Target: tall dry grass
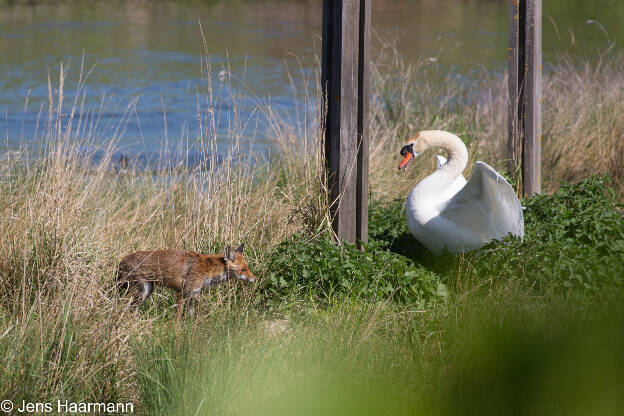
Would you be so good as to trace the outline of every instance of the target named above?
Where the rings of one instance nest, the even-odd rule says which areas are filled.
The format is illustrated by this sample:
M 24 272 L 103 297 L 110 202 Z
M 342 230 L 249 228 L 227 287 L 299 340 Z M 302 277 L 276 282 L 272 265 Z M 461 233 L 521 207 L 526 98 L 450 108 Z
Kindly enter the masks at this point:
M 464 176 L 469 176 L 473 160 L 483 160 L 502 172 L 506 171 L 507 99 L 507 79 L 500 75 L 483 72 L 464 82 L 456 82 L 456 72 L 449 73 L 430 60 L 407 64 L 391 43 L 382 42 L 381 59 L 375 66 L 374 83 L 375 99 L 372 111 L 371 130 L 371 187 L 374 197 L 391 198 L 404 196 L 416 181 L 427 175 L 435 168 L 434 150 L 420 157 L 408 175 L 397 172 L 398 152 L 403 143 L 421 129 L 445 129 L 456 133 L 468 144 L 470 161 Z M 544 192 L 551 192 L 564 183 L 576 182 L 591 175 L 607 175 L 614 178 L 621 197 L 624 193 L 624 165 L 622 161 L 624 122 L 620 104 L 624 101 L 623 76 L 624 54 L 612 52 L 590 61 L 575 60 L 568 56 L 562 56 L 545 71 L 543 76 L 542 131 L 542 176 Z
M 0 348 L 6 358 L 0 371 L 0 396 L 17 400 L 81 398 L 117 400 L 136 398 L 134 361 L 131 342 L 150 332 L 153 325 L 171 312 L 168 294 L 157 295 L 151 309 L 137 319 L 126 311 L 127 300 L 119 297 L 112 282 L 116 265 L 122 256 L 136 250 L 170 247 L 206 252 L 222 252 L 226 244 L 246 243 L 245 254 L 257 274 L 262 272 L 263 259 L 272 247 L 294 232 L 326 223 L 319 156 L 304 146 L 318 144 L 317 120 L 300 119 L 298 124 L 286 124 L 285 118 L 268 104 L 261 108 L 270 121 L 269 138 L 275 156 L 268 161 L 256 156 L 254 144 L 244 133 L 248 120 L 236 105 L 224 115 L 217 111 L 217 96 L 227 89 L 212 84 L 210 61 L 205 59 L 205 85 L 197 91 L 199 134 L 191 140 L 202 161 L 192 168 L 183 163 L 173 167 L 156 159 L 146 168 L 129 161 L 119 163 L 116 151 L 128 119 L 136 113 L 131 100 L 109 137 L 101 138 L 102 109 L 88 110 L 85 100 L 85 83 L 89 71 L 81 70 L 75 99 L 68 103 L 64 95 L 67 70 L 62 65 L 58 81 L 49 81 L 49 105 L 37 134 L 43 146 L 14 149 L 4 154 L 0 164 L 0 266 Z M 242 290 L 234 285 L 212 292 L 212 301 L 203 307 L 227 310 L 237 304 L 249 305 L 254 300 L 255 290 Z M 223 147 L 218 127 L 220 117 L 229 117 L 225 151 Z M 290 153 L 296 142 L 303 154 Z
M 544 89 L 543 174 L 547 189 L 552 189 L 563 182 L 575 182 L 591 174 L 603 174 L 614 177 L 621 192 L 624 191 L 624 166 L 622 157 L 624 149 L 624 114 L 621 110 L 624 97 L 624 55 L 618 54 L 601 56 L 594 62 L 576 62 L 567 57 L 562 58 L 556 63 L 555 70 L 545 78 Z
M 26 148 L 5 153 L 0 163 L 0 321 L 0 395 L 19 400 L 69 398 L 88 400 L 138 400 L 135 342 L 149 338 L 156 326 L 174 332 L 167 294 L 157 294 L 138 318 L 128 314 L 112 283 L 116 262 L 131 250 L 171 247 L 210 252 L 221 251 L 226 243 L 246 242 L 246 253 L 256 274 L 263 276 L 263 263 L 271 248 L 294 232 L 318 232 L 328 225 L 326 195 L 323 190 L 319 116 L 302 109 L 293 119 L 268 105 L 261 106 L 261 113 L 268 121 L 268 137 L 272 151 L 267 161 L 240 157 L 254 153 L 254 145 L 243 132 L 248 120 L 234 107 L 225 150 L 217 155 L 219 112 L 204 110 L 217 108 L 217 86 L 212 84 L 210 61 L 204 61 L 206 85 L 197 91 L 199 135 L 191 139 L 202 152 L 204 163 L 193 169 L 181 165 L 173 169 L 121 167 L 113 160 L 127 121 L 135 113 L 132 100 L 108 138 L 100 135 L 101 112 L 85 108 L 85 70 L 74 99 L 68 103 L 63 94 L 66 72 L 63 68 L 58 81 L 51 82 L 47 115 L 42 118 L 38 135 L 44 145 L 37 151 Z M 500 169 L 505 169 L 506 80 L 486 73 L 469 83 L 458 83 L 450 76 L 441 79 L 435 61 L 408 65 L 390 45 L 384 45 L 381 58 L 374 67 L 374 98 L 371 113 L 371 191 L 373 199 L 403 197 L 416 180 L 434 169 L 433 153 L 423 156 L 407 176 L 396 171 L 398 149 L 402 141 L 418 130 L 438 128 L 456 132 L 469 144 L 471 160 L 481 159 Z M 590 174 L 603 173 L 616 177 L 622 190 L 621 134 L 624 121 L 618 104 L 624 99 L 623 76 L 624 56 L 612 55 L 582 66 L 566 59 L 544 78 L 544 187 L 547 191 Z M 200 319 L 255 319 L 262 323 L 263 315 L 252 308 L 260 294 L 254 289 L 225 286 L 209 295 L 211 301 L 200 304 Z M 84 149 L 105 143 L 103 159 L 92 164 Z M 318 79 L 309 79 L 311 99 L 318 107 Z

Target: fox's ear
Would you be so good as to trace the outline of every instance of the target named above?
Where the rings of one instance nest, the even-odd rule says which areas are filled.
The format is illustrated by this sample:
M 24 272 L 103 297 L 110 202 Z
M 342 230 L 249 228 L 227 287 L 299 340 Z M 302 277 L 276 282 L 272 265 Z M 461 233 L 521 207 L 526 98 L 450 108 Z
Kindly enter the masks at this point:
M 240 253 L 242 254 L 244 249 L 244 243 L 241 243 L 239 247 L 234 251 Z
M 230 245 L 228 245 L 225 247 L 224 258 L 227 260 L 232 261 L 234 260 L 234 256 L 232 252 L 231 253 L 231 249 Z

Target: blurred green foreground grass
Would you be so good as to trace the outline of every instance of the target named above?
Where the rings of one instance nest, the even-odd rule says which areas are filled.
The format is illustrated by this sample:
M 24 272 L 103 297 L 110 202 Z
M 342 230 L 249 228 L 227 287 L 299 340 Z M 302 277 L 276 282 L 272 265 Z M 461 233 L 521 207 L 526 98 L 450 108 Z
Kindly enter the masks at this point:
M 352 246 L 341 249 L 323 236 L 306 240 L 302 235 L 276 247 L 258 306 L 241 320 L 236 310 L 220 313 L 177 332 L 166 325 L 135 345 L 141 399 L 147 414 L 397 414 L 432 415 L 480 414 L 616 415 L 624 411 L 624 325 L 622 279 L 624 272 L 624 218 L 615 206 L 608 179 L 594 178 L 527 202 L 525 242 L 511 240 L 492 244 L 481 252 L 458 258 L 444 256 L 434 259 L 406 234 L 400 203 L 374 204 L 371 214 L 371 242 L 365 255 Z

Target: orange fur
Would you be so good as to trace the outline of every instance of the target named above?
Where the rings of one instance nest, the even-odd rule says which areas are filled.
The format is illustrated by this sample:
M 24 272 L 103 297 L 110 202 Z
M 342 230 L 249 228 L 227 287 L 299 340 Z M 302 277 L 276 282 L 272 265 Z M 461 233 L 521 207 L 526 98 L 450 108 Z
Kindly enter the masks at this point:
M 224 253 L 216 254 L 203 254 L 190 251 L 176 250 L 160 250 L 135 252 L 124 257 L 119 264 L 117 272 L 117 281 L 119 286 L 125 286 L 133 290 L 134 299 L 133 304 L 137 309 L 151 294 L 155 284 L 176 290 L 177 320 L 181 319 L 183 303 L 188 300 L 188 309 L 190 316 L 194 315 L 193 299 L 201 290 L 207 287 L 213 287 L 231 278 L 246 281 L 251 283 L 255 282 L 255 277 L 250 271 L 243 254 L 243 244 L 237 249 L 232 251 L 228 245 Z

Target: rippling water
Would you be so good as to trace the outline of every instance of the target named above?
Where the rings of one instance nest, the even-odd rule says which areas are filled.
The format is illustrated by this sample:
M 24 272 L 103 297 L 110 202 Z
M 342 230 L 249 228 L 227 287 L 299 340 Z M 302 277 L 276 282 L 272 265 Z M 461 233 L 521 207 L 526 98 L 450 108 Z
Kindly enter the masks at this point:
M 213 110 L 221 114 L 215 126 L 221 141 L 227 140 L 229 130 L 236 128 L 243 140 L 253 140 L 261 144 L 264 139 L 264 125 L 255 108 L 259 102 L 267 102 L 288 112 L 302 99 L 292 92 L 286 66 L 314 81 L 320 47 L 322 1 L 194 2 L 126 1 L 74 1 L 33 5 L 11 5 L 0 0 L 0 133 L 11 148 L 41 138 L 41 111 L 45 115 L 48 104 L 48 76 L 58 84 L 60 63 L 64 61 L 67 112 L 72 105 L 82 62 L 87 70 L 95 66 L 86 83 L 86 105 L 78 111 L 98 113 L 101 120 L 93 141 L 110 139 L 126 111 L 127 121 L 118 133 L 120 147 L 131 150 L 157 151 L 167 144 L 192 143 L 199 133 L 198 118 Z M 384 37 L 397 37 L 399 51 L 409 60 L 436 58 L 441 69 L 453 68 L 468 79 L 474 71 L 500 72 L 506 69 L 508 2 L 504 0 L 373 0 L 372 22 L 375 32 Z M 624 0 L 544 0 L 544 61 L 550 61 L 559 51 L 590 57 L 613 41 L 624 39 Z M 199 21 L 202 27 L 211 64 L 210 72 L 202 63 L 203 45 Z M 209 76 L 212 80 L 214 101 L 207 105 L 204 98 Z M 303 92 L 302 77 L 295 77 L 296 89 Z M 235 120 L 233 114 L 235 110 L 241 119 Z

